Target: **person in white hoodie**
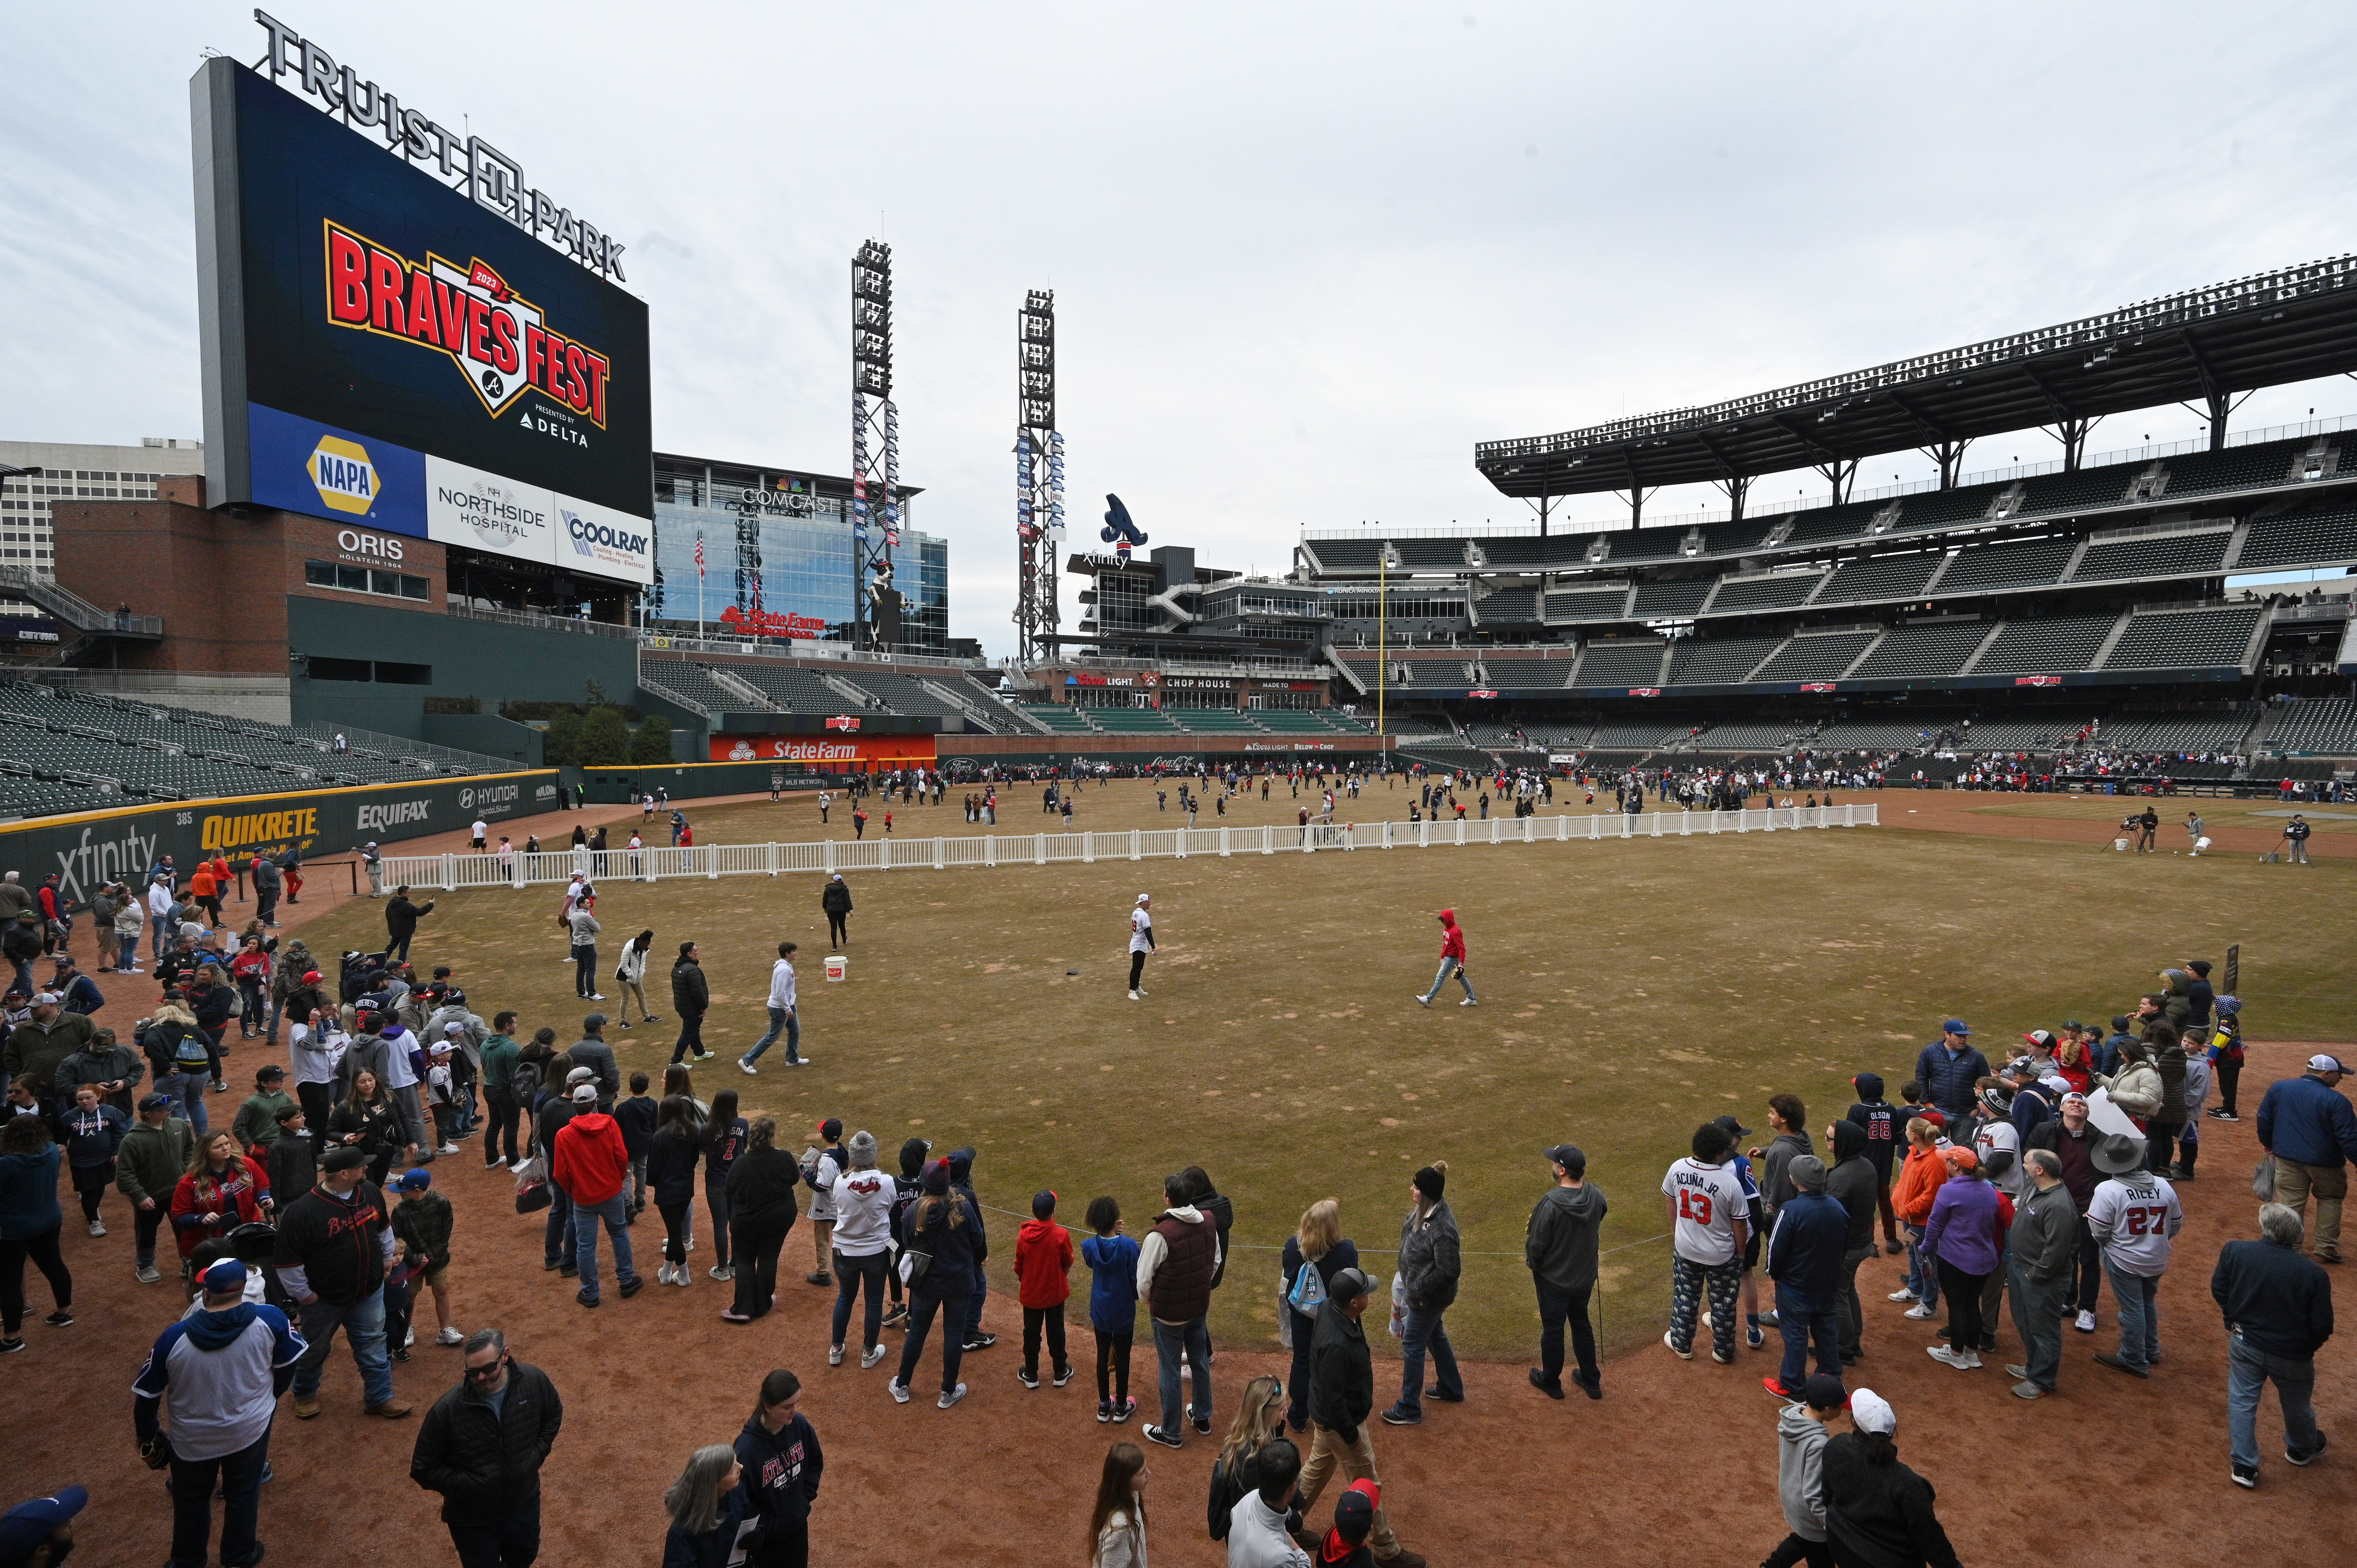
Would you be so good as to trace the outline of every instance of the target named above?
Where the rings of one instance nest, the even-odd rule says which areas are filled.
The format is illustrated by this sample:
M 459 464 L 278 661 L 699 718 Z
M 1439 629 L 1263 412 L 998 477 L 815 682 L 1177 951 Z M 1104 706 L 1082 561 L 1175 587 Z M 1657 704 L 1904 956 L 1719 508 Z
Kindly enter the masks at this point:
M 1288 1530 L 1290 1500 L 1294 1495 L 1302 1461 L 1297 1448 L 1287 1439 L 1279 1435 L 1264 1445 L 1255 1455 L 1259 1488 L 1240 1498 L 1231 1509 L 1226 1541 L 1228 1568 L 1310 1568 L 1312 1558 L 1297 1544 Z
M 642 987 L 654 932 L 645 929 L 626 945 L 618 962 L 616 977 L 620 1003 L 619 1024 L 621 1028 L 632 1027 L 628 1015 L 628 1008 L 634 996 L 641 1009 L 642 1021 L 650 1024 L 661 1021 L 647 1006 Z
M 1801 1400 L 1784 1406 L 1779 1417 L 1779 1496 L 1790 1533 L 1763 1561 L 1762 1568 L 1787 1568 L 1804 1562 L 1812 1568 L 1833 1568 L 1835 1559 L 1829 1541 L 1822 1490 L 1822 1461 L 1831 1423 L 1847 1407 L 1847 1396 L 1840 1379 L 1822 1372 L 1807 1379 Z
M 770 1029 L 737 1063 L 747 1075 L 759 1075 L 754 1064 L 781 1033 L 785 1036 L 787 1065 L 800 1067 L 809 1060 L 799 1052 L 800 1035 L 795 971 L 791 961 L 799 944 L 790 941 L 780 942 L 767 1004 Z
M 891 1213 L 899 1190 L 898 1182 L 877 1169 L 877 1144 L 871 1132 L 856 1131 L 847 1143 L 848 1169 L 840 1173 L 832 1187 L 835 1214 L 833 1242 L 834 1272 L 840 1285 L 834 1310 L 828 1364 L 841 1365 L 851 1316 L 865 1281 L 866 1295 L 860 1367 L 870 1369 L 883 1359 L 887 1350 L 880 1341 L 881 1317 L 891 1238 Z M 821 1163 L 832 1169 L 832 1159 Z

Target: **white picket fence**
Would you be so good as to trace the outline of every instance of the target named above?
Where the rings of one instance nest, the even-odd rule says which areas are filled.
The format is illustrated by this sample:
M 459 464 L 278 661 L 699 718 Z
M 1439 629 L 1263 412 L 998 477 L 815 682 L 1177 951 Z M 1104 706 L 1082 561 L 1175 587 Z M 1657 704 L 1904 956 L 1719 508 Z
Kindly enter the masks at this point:
M 565 884 L 577 869 L 597 881 L 651 881 L 686 877 L 987 866 L 1469 845 L 1613 840 L 1878 825 L 1877 805 L 1867 803 L 1828 807 L 1511 818 L 1469 821 L 1146 830 L 927 838 L 909 836 L 809 843 L 723 844 L 595 852 L 583 848 L 514 856 L 506 864 L 491 853 L 383 857 L 382 886 L 451 889 Z

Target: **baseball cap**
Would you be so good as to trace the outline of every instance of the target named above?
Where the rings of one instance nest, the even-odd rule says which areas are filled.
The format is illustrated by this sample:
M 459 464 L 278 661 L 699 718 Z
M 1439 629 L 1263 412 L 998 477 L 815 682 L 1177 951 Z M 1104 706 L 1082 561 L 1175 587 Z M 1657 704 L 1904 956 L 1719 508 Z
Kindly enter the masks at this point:
M 2038 1029 L 2024 1033 L 2020 1037 L 2042 1046 L 2051 1046 L 2053 1039 L 2051 1033 L 2044 1029 Z
M 168 1097 L 156 1093 L 151 1093 L 140 1098 L 136 1108 L 143 1113 L 152 1111 L 168 1109 L 172 1103 Z
M 200 1274 L 201 1282 L 207 1292 L 221 1293 L 243 1290 L 247 1278 L 247 1268 L 243 1262 L 235 1259 L 224 1259 L 210 1265 Z
M 45 989 L 34 993 L 32 1000 L 36 1005 L 58 1004 L 61 999 L 57 993 Z
M 357 1147 L 340 1146 L 328 1151 L 321 1159 L 321 1168 L 328 1173 L 364 1167 L 369 1157 Z
M 303 982 L 307 984 L 318 983 L 323 977 L 321 972 L 315 969 L 305 972 L 302 977 Z
M 567 1086 L 578 1086 L 593 1082 L 597 1077 L 595 1069 L 586 1066 L 581 1066 L 571 1069 L 567 1077 Z
M 12 1560 L 29 1556 L 34 1549 L 46 1542 L 58 1527 L 73 1520 L 88 1505 L 87 1488 L 74 1485 L 48 1497 L 31 1499 L 15 1506 L 0 1521 L 0 1556 Z
M 1354 1267 L 1339 1270 L 1329 1283 L 1329 1296 L 1336 1301 L 1344 1301 L 1372 1294 L 1372 1286 L 1368 1276 L 1361 1271 Z
M 1543 1157 L 1565 1167 L 1567 1172 L 1576 1176 L 1583 1176 L 1586 1163 L 1584 1153 L 1577 1146 L 1568 1143 L 1562 1143 L 1543 1151 Z
M 1963 1020 L 1955 1018 L 1949 1018 L 1943 1023 L 1943 1033 L 1964 1036 L 1969 1036 L 1973 1033 Z
M 1354 1545 L 1363 1541 L 1372 1530 L 1374 1516 L 1380 1506 L 1379 1487 L 1373 1480 L 1361 1479 L 1356 1482 L 1336 1501 L 1334 1530 L 1348 1543 Z
M 601 1027 L 608 1022 L 608 1016 L 600 1013 L 592 1013 L 584 1018 L 584 1028 L 593 1028 Z
M 572 1100 L 576 1104 L 593 1104 L 597 1097 L 597 1090 L 593 1084 L 584 1083 L 575 1087 L 572 1091 Z
M 1750 1128 L 1741 1125 L 1737 1118 L 1731 1114 L 1725 1114 L 1714 1119 L 1714 1124 L 1735 1138 L 1749 1135 L 1753 1132 Z
M 465 1033 L 466 1026 L 463 1022 L 453 1021 L 445 1026 L 445 1035 L 456 1036 Z
M 285 1076 L 285 1069 L 274 1064 L 268 1064 L 258 1069 L 256 1076 L 258 1079 L 283 1079 Z
M 403 1174 L 393 1184 L 397 1191 L 423 1191 L 431 1186 L 431 1173 L 423 1167 L 413 1167 Z
M 1861 1388 L 1850 1395 L 1848 1404 L 1854 1424 L 1862 1432 L 1893 1434 L 1896 1429 L 1896 1414 L 1889 1403 L 1869 1389 Z
M 2073 1101 L 2083 1103 L 2089 1103 L 2087 1095 L 2079 1091 L 2072 1090 L 2062 1095 L 2062 1102 L 2066 1104 Z
M 1829 1410 L 1841 1408 L 1849 1402 L 1849 1397 L 1840 1379 L 1830 1374 L 1817 1373 L 1808 1378 L 1803 1387 L 1803 1399 L 1813 1409 Z
M 2071 1091 L 2072 1087 L 2070 1081 L 2059 1074 L 2050 1073 L 2038 1079 L 2040 1087 L 2049 1089 L 2066 1093 Z
M 2310 1058 L 2308 1063 L 2308 1070 L 2313 1072 L 2345 1072 L 2349 1070 L 2345 1065 L 2333 1056 L 2320 1053 Z
M 1962 1144 L 1956 1144 L 1941 1151 L 1942 1156 L 1961 1170 L 1977 1172 L 1979 1165 L 1978 1155 L 1971 1148 Z

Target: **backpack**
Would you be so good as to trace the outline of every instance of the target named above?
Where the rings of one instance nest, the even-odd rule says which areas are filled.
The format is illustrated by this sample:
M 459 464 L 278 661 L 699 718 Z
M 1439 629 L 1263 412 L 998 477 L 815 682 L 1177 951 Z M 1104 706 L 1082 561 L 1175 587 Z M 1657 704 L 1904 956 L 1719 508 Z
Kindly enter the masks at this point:
M 1314 1316 L 1329 1296 L 1327 1283 L 1321 1272 L 1314 1262 L 1305 1259 L 1286 1294 L 1286 1304 L 1297 1313 L 1306 1316 Z

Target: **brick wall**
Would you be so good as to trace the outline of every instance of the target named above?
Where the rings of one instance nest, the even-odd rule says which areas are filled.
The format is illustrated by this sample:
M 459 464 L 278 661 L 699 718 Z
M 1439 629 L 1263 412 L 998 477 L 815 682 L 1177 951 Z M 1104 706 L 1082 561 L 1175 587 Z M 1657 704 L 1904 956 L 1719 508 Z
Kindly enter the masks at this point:
M 202 478 L 175 476 L 161 482 L 158 501 L 59 501 L 55 504 L 55 575 L 60 585 L 103 607 L 127 604 L 134 612 L 162 616 L 166 637 L 154 649 L 125 645 L 119 655 L 123 669 L 281 675 L 288 673 L 288 596 L 438 614 L 445 610 L 445 549 L 440 543 L 357 529 L 283 511 L 217 512 L 201 508 Z M 314 560 L 393 571 L 427 579 L 429 597 L 423 601 L 311 586 L 306 580 L 306 563 Z

